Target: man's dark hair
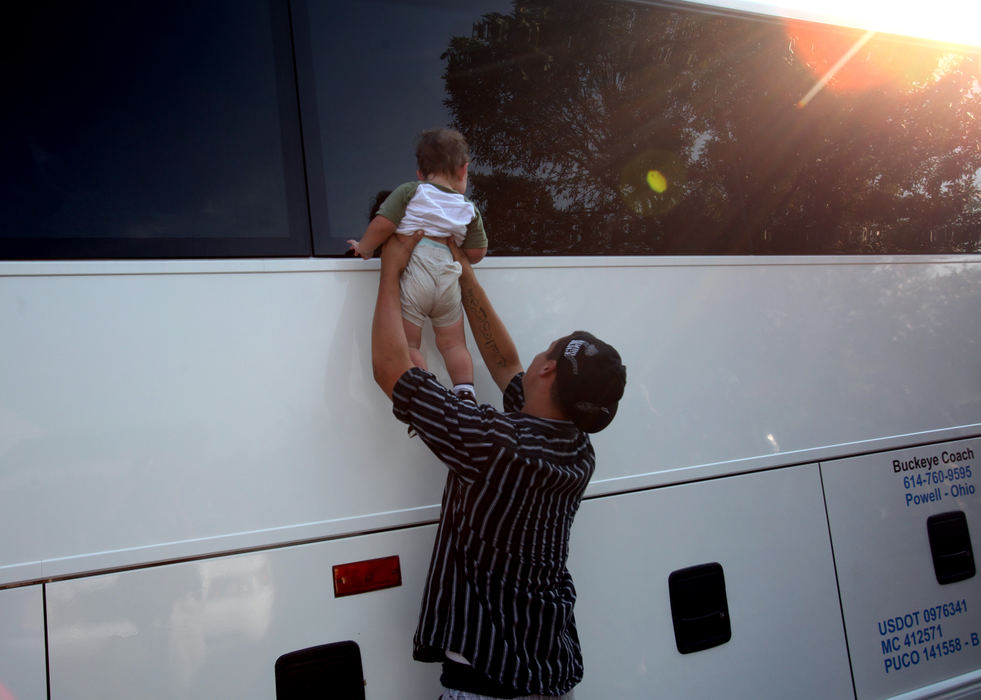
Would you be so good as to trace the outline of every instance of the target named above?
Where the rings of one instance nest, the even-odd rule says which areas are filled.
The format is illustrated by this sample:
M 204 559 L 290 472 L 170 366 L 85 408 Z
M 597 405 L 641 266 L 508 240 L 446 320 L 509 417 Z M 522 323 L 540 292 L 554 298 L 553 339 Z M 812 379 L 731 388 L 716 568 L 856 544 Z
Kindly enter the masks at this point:
M 469 162 L 468 146 L 464 137 L 456 130 L 445 128 L 425 130 L 419 137 L 416 152 L 418 170 L 425 176 L 436 174 L 453 175 L 460 167 Z
M 552 386 L 552 399 L 582 432 L 593 433 L 601 431 L 613 420 L 625 389 L 626 369 L 617 350 L 586 331 L 576 331 L 556 342 L 546 358 L 556 361 L 556 379 Z
M 392 190 L 381 190 L 374 196 L 369 209 L 368 221 L 373 220 L 378 214 L 382 203 L 392 194 Z

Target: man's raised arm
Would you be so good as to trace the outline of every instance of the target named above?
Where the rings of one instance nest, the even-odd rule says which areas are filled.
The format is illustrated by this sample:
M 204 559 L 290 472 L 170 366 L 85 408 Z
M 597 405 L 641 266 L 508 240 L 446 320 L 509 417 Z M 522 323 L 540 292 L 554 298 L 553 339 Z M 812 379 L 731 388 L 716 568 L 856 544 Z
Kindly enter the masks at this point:
M 452 241 L 450 246 L 456 260 L 461 264 L 463 270 L 460 280 L 462 301 L 473 336 L 483 359 L 498 387 L 503 391 L 516 374 L 523 369 L 522 365 L 512 338 L 490 302 L 484 290 L 477 280 L 467 257 Z
M 372 362 L 374 379 L 390 399 L 395 385 L 402 375 L 413 366 L 410 356 L 402 320 L 399 287 L 400 275 L 407 264 L 413 248 L 421 237 L 420 233 L 413 236 L 395 235 L 389 238 L 382 251 L 378 295 L 373 320 L 371 342 Z

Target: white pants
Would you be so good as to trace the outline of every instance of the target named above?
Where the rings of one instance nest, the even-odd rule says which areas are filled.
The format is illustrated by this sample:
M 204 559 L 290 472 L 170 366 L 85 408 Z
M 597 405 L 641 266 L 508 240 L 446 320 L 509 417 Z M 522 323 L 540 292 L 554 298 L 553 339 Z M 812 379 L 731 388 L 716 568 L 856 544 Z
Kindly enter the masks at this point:
M 403 318 L 421 328 L 428 317 L 435 327 L 445 327 L 455 323 L 463 313 L 459 280 L 462 270 L 461 264 L 455 261 L 448 246 L 423 237 L 414 249 L 407 266 L 400 277 L 400 296 Z

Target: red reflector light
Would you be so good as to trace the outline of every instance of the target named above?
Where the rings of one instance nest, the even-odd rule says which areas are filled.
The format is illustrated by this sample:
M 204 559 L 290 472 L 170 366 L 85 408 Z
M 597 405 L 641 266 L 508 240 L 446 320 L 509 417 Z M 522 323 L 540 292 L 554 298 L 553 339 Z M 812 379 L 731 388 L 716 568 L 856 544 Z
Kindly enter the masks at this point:
M 339 597 L 373 591 L 387 588 L 400 586 L 402 582 L 399 557 L 394 556 L 385 557 L 333 566 L 333 573 L 335 597 Z

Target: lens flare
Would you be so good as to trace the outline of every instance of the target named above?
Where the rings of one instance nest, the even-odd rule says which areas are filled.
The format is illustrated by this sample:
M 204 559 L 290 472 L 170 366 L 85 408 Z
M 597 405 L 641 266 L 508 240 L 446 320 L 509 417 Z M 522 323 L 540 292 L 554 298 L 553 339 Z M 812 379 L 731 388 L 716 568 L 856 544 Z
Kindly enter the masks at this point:
M 666 150 L 656 149 L 646 149 L 634 155 L 621 167 L 619 188 L 621 196 L 625 202 L 638 216 L 645 217 L 662 215 L 677 205 L 683 196 L 687 179 L 687 168 L 679 156 Z
M 667 190 L 668 184 L 666 177 L 658 170 L 652 169 L 647 172 L 646 177 L 646 181 L 650 189 L 658 194 L 662 194 Z

